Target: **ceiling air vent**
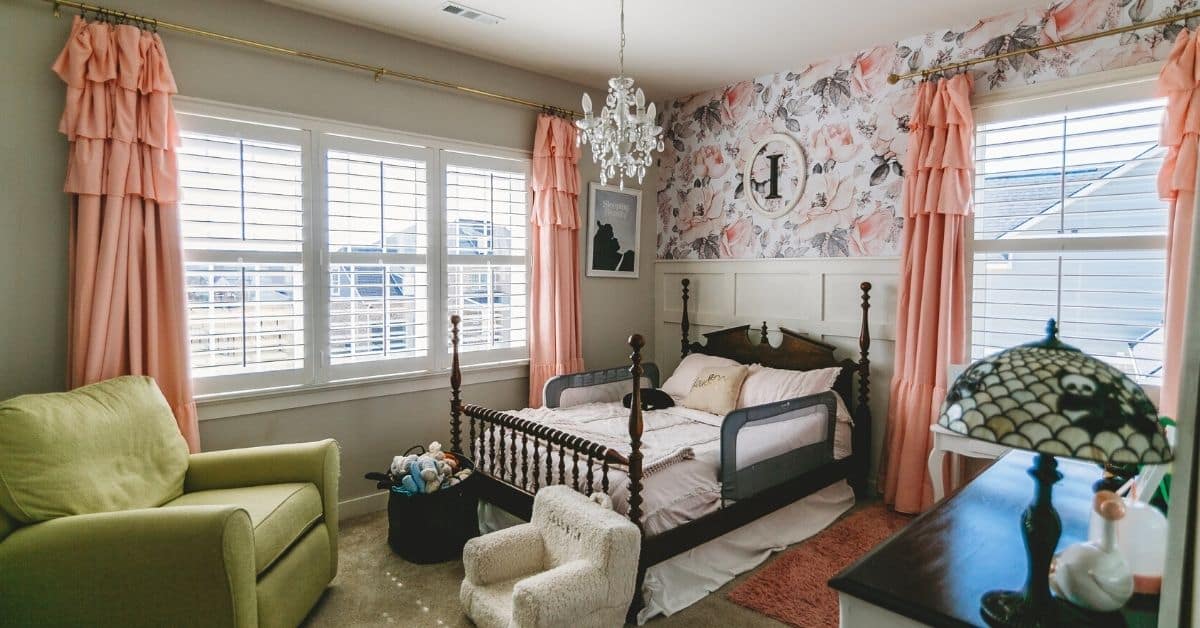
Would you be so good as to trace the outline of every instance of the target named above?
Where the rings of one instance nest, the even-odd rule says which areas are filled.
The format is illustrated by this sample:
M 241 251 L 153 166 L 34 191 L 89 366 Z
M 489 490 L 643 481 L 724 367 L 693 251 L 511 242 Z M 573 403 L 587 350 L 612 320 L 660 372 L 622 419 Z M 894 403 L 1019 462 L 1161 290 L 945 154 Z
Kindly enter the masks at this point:
M 468 7 L 464 5 L 454 2 L 445 2 L 442 6 L 442 11 L 452 15 L 458 16 L 469 20 L 485 24 L 497 24 L 503 21 L 504 18 Z

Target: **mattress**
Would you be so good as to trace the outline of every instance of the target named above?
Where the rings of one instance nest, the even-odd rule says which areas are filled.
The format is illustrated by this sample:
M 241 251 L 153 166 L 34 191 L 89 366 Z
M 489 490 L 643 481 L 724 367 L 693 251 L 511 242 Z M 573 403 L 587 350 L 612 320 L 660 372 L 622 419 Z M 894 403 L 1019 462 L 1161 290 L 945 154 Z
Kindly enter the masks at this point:
M 647 534 L 657 534 L 716 511 L 721 506 L 720 463 L 720 430 L 724 417 L 678 406 L 673 408 L 643 412 L 643 527 Z M 591 402 L 566 408 L 517 410 L 507 412 L 521 418 L 538 422 L 609 447 L 625 455 L 629 453 L 628 420 L 630 411 L 618 402 Z M 828 421 L 824 407 L 816 406 L 788 420 L 744 428 L 739 434 L 737 445 L 737 467 L 741 468 L 794 449 L 827 440 Z M 628 513 L 629 481 L 624 468 L 610 467 L 608 492 L 618 512 Z M 850 424 L 840 420 L 835 423 L 834 459 L 842 459 L 850 454 Z M 546 485 L 546 455 L 551 457 L 551 473 L 557 481 L 558 452 L 538 447 L 538 458 L 541 462 L 539 484 Z M 593 470 L 593 490 L 601 490 L 600 471 L 597 466 Z M 564 466 L 569 484 L 573 476 L 570 452 Z M 586 484 L 586 463 L 581 460 L 579 473 L 582 484 Z M 522 480 L 518 469 L 513 469 L 519 484 Z

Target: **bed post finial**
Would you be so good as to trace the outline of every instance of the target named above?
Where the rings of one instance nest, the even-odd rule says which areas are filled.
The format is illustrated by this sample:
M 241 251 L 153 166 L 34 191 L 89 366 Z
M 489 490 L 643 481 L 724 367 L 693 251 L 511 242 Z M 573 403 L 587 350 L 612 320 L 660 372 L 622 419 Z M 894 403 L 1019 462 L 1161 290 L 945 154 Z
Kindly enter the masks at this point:
M 681 280 L 682 288 L 682 305 L 681 328 L 682 337 L 681 340 L 681 359 L 685 357 L 689 354 L 689 328 L 688 307 L 690 279 L 685 277 Z
M 644 338 L 639 334 L 634 334 L 627 339 L 632 351 L 630 358 L 632 365 L 630 369 L 633 381 L 633 387 L 630 405 L 629 432 L 631 449 L 628 467 L 630 485 L 628 502 L 629 506 L 628 512 L 630 520 L 641 530 L 642 481 L 643 477 L 641 443 L 643 427 L 640 386 L 643 374 L 641 351 L 645 343 Z
M 769 340 L 768 339 L 769 329 L 766 321 L 763 321 L 761 328 L 761 344 L 768 344 Z
M 460 396 L 462 378 L 459 355 L 459 326 L 461 319 L 459 315 L 455 314 L 450 317 L 451 329 L 452 360 L 450 380 L 451 390 L 450 408 L 451 412 L 451 452 L 461 452 L 461 394 Z
M 856 406 L 853 451 L 858 452 L 866 452 L 858 463 L 855 491 L 861 496 L 866 496 L 866 482 L 870 467 L 871 427 L 872 420 L 870 406 L 870 361 L 869 357 L 870 339 L 869 326 L 870 292 L 873 285 L 869 282 L 861 282 L 860 287 L 862 292 L 861 303 L 862 316 L 859 340 L 860 356 L 858 367 L 859 383 L 859 393 Z

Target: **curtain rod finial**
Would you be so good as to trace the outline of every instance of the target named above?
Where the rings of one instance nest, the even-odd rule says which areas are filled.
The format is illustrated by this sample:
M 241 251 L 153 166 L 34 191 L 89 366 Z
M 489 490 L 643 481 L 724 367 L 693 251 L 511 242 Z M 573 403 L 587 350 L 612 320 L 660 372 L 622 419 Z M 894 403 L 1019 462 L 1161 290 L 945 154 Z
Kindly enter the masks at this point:
M 887 80 L 888 84 L 897 84 L 900 80 L 899 75 L 893 73 L 888 75 Z

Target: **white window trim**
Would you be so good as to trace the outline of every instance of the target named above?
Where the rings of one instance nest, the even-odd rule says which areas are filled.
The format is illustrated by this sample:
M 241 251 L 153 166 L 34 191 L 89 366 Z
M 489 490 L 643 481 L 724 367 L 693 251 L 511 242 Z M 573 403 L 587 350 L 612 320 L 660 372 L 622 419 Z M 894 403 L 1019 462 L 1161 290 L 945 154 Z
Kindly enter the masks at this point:
M 1114 101 L 1154 98 L 1154 84 L 1164 62 L 1155 62 L 1034 85 L 994 91 L 974 101 L 972 106 L 975 125 L 981 125 L 1018 117 L 1031 117 L 1056 113 L 1093 104 L 1097 91 Z M 1041 251 L 1051 252 L 1095 250 L 1111 244 L 1112 237 L 1086 237 L 976 241 L 974 237 L 974 212 L 965 221 L 966 236 L 964 249 L 966 294 L 973 295 L 973 261 L 976 252 Z M 1121 236 L 1122 248 L 1130 250 L 1165 250 L 1167 239 L 1165 235 Z M 967 341 L 973 344 L 973 296 L 966 298 Z M 1157 402 L 1160 386 L 1139 383 L 1151 398 Z
M 306 343 L 305 368 L 289 371 L 195 378 L 200 420 L 204 420 L 426 390 L 447 388 L 451 356 L 436 339 L 447 337 L 446 272 L 434 278 L 432 268 L 445 269 L 444 209 L 446 192 L 442 180 L 445 163 L 510 168 L 518 161 L 528 177 L 532 155 L 528 150 L 444 138 L 189 97 L 174 98 L 178 115 L 189 117 L 188 129 L 242 137 L 238 122 L 264 125 L 254 138 L 296 143 L 297 131 L 306 135 L 303 177 L 305 224 L 302 258 L 305 281 Z M 328 293 L 326 213 L 323 209 L 326 201 L 324 155 L 328 148 L 391 156 L 423 159 L 427 165 L 427 194 L 440 197 L 428 217 L 430 330 L 428 357 L 398 359 L 399 372 L 388 374 L 380 373 L 377 360 L 374 369 L 343 368 L 358 365 L 330 365 L 328 354 Z M 465 384 L 528 378 L 528 348 L 461 353 Z M 529 280 L 527 256 L 470 256 L 473 262 L 524 263 Z M 226 382 L 252 382 L 246 389 L 231 391 Z M 250 253 L 237 256 L 243 260 L 254 255 Z

